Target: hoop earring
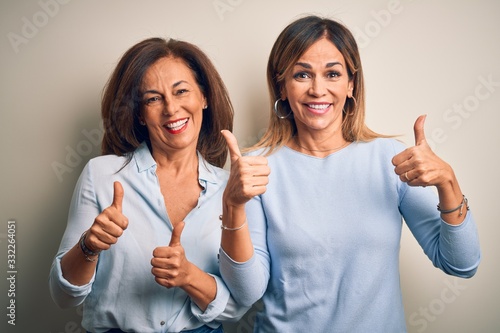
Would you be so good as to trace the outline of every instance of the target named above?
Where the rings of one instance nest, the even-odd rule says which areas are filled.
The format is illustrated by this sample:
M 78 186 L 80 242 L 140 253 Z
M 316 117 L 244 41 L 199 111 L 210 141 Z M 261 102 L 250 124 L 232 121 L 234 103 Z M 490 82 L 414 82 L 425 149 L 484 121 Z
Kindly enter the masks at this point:
M 283 119 L 289 118 L 288 117 L 292 112 L 290 111 L 287 115 L 283 116 L 280 116 L 279 114 L 278 107 L 278 103 L 280 100 L 279 98 L 275 101 L 274 106 L 274 112 L 278 118 Z
M 355 98 L 354 97 L 353 95 L 351 98 L 354 102 L 356 108 L 357 105 L 357 102 Z
M 350 112 L 346 112 L 344 107 L 342 110 L 344 115 L 345 114 L 346 116 L 350 116 L 354 115 L 357 104 L 357 102 L 355 98 L 353 97 L 355 96 L 351 96 L 350 99 L 352 99 L 354 102 L 354 107 Z

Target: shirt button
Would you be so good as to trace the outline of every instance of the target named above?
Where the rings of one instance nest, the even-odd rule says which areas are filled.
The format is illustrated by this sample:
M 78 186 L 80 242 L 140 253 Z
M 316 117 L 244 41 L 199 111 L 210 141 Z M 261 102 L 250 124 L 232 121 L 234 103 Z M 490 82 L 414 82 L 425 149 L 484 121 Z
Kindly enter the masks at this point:
M 165 325 L 165 321 L 161 321 L 160 324 L 161 326 Z

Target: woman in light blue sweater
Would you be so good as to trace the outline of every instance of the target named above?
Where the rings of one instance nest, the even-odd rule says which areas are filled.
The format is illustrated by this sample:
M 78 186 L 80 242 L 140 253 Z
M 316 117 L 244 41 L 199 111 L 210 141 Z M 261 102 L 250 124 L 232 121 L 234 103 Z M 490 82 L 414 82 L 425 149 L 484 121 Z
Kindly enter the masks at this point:
M 405 319 L 399 277 L 399 251 L 403 219 L 433 264 L 448 274 L 465 278 L 475 275 L 480 259 L 480 250 L 475 222 L 451 166 L 434 154 L 425 140 L 423 115 L 415 123 L 415 147 L 406 148 L 396 140 L 373 132 L 364 124 L 365 108 L 363 76 L 359 53 L 353 36 L 344 26 L 332 20 L 309 16 L 293 22 L 280 34 L 271 52 L 268 64 L 268 85 L 273 103 L 268 130 L 250 153 L 242 157 L 234 136 L 228 131 L 223 132 L 229 145 L 231 157 L 231 175 L 225 191 L 222 222 L 223 231 L 220 255 L 221 273 L 236 301 L 244 305 L 250 305 L 262 297 L 264 307 L 257 316 L 254 329 L 260 332 L 406 332 Z

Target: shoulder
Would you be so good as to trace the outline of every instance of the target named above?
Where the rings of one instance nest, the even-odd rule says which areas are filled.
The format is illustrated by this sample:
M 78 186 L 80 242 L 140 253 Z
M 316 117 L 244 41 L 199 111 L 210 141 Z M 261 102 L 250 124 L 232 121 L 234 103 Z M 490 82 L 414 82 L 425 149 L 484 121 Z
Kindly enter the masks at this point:
M 254 149 L 246 151 L 243 155 L 246 156 L 266 156 L 269 150 L 269 148 L 256 148 L 258 149 Z M 278 150 L 280 150 L 278 149 L 274 151 L 273 150 L 273 154 Z
M 356 144 L 359 148 L 381 153 L 385 153 L 395 155 L 407 148 L 403 142 L 398 140 L 394 138 L 378 138 L 371 141 L 365 142 L 357 142 Z
M 124 156 L 110 155 L 103 155 L 90 159 L 87 164 L 87 168 L 96 171 L 106 173 L 110 172 L 115 173 L 121 169 L 127 162 L 128 158 Z

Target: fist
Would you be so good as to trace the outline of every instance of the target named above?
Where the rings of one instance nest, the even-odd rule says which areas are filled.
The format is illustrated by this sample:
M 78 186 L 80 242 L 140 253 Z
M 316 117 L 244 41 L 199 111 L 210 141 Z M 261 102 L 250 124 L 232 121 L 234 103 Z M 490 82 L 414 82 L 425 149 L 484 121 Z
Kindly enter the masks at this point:
M 400 180 L 407 183 L 411 186 L 435 186 L 439 187 L 450 181 L 453 171 L 450 166 L 436 155 L 431 149 L 426 140 L 424 126 L 426 116 L 420 116 L 416 121 L 414 125 L 415 145 L 394 156 L 392 162 L 395 167 L 395 173 L 399 176 Z
M 124 195 L 124 191 L 120 182 L 116 181 L 114 184 L 113 200 L 111 205 L 102 211 L 95 219 L 85 238 L 85 245 L 93 252 L 99 253 L 98 252 L 109 249 L 111 245 L 116 243 L 128 225 L 128 220 L 122 213 L 122 203 Z
M 227 142 L 229 150 L 231 163 L 230 176 L 224 194 L 224 199 L 226 203 L 237 206 L 243 205 L 253 197 L 265 193 L 269 179 L 270 169 L 267 163 L 267 158 L 260 156 L 242 156 L 236 139 L 230 131 L 224 130 L 221 132 Z
M 167 288 L 178 287 L 184 286 L 188 282 L 190 263 L 185 256 L 185 252 L 181 244 L 181 236 L 185 223 L 180 221 L 173 229 L 171 238 L 168 246 L 162 247 L 157 247 L 153 252 L 153 258 L 151 261 L 152 268 L 151 272 L 155 277 L 155 281 L 159 284 Z

